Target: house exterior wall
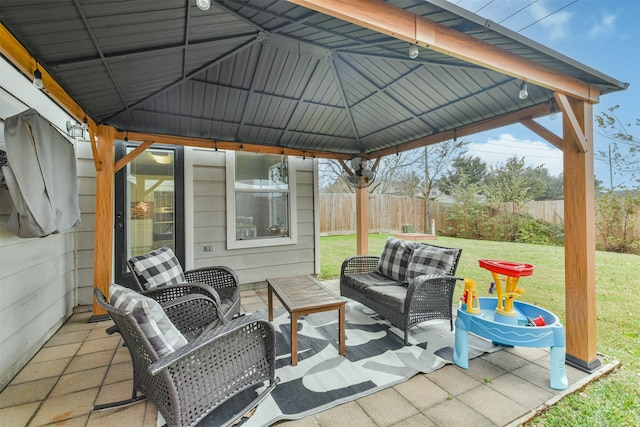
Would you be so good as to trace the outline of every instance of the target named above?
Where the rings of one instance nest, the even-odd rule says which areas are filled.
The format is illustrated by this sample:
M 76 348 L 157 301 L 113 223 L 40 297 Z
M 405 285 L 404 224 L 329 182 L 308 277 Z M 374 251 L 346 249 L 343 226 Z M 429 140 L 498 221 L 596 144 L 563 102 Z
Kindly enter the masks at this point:
M 76 303 L 76 232 L 61 233 L 41 238 L 19 238 L 5 229 L 12 207 L 12 203 L 7 187 L 0 187 L 0 326 L 0 389 L 4 388 L 13 377 L 57 330 L 71 314 Z M 36 108 L 40 114 L 56 126 L 64 130 L 68 116 L 4 60 L 0 59 L 0 118 L 4 119 L 29 108 Z
M 215 265 L 224 265 L 233 269 L 237 274 L 242 285 L 246 287 L 263 283 L 269 277 L 287 276 L 303 274 L 314 274 L 320 271 L 316 263 L 316 253 L 319 249 L 316 242 L 317 222 L 314 217 L 314 206 L 315 176 L 314 159 L 303 160 L 296 158 L 289 159 L 291 165 L 295 165 L 298 238 L 296 244 L 281 246 L 235 249 L 227 249 L 226 216 L 226 187 L 225 152 L 202 149 L 194 149 L 191 156 L 193 163 L 193 243 L 191 247 L 194 268 Z M 204 252 L 204 245 L 213 245 L 213 252 Z

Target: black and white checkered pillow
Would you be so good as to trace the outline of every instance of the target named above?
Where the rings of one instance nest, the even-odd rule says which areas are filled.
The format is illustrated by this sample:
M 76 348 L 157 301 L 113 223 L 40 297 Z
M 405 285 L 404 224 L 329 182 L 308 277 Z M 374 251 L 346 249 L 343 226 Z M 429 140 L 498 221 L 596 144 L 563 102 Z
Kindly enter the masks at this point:
M 415 242 L 389 237 L 386 242 L 379 260 L 378 266 L 378 270 L 380 273 L 397 281 L 404 282 L 409 259 L 411 253 L 416 244 Z
M 186 279 L 182 268 L 177 258 L 171 249 L 165 246 L 142 255 L 130 258 L 133 264 L 134 272 L 138 277 L 144 279 L 142 285 L 146 290 L 159 286 L 185 283 Z
M 420 275 L 431 274 L 449 274 L 452 267 L 458 254 L 459 249 L 440 248 L 426 245 L 418 245 L 413 251 L 410 257 L 406 273 L 406 282 L 408 283 L 416 277 Z
M 187 340 L 175 326 L 167 316 L 158 302 L 134 291 L 116 284 L 111 284 L 110 289 L 110 303 L 115 307 L 131 313 L 156 352 L 160 358 L 171 353 L 187 344 Z

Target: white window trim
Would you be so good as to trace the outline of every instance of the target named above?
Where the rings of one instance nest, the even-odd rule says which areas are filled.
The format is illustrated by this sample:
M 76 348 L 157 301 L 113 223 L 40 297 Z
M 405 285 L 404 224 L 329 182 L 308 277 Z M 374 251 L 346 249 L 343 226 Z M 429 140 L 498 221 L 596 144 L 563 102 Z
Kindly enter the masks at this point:
M 289 175 L 288 179 L 289 221 L 289 237 L 280 237 L 244 240 L 236 240 L 236 207 L 235 198 L 236 194 L 235 187 L 235 151 L 226 151 L 226 213 L 227 249 L 236 249 L 278 246 L 297 244 L 298 237 L 297 232 L 297 210 L 296 183 L 297 161 L 296 157 L 288 157 L 288 167 Z

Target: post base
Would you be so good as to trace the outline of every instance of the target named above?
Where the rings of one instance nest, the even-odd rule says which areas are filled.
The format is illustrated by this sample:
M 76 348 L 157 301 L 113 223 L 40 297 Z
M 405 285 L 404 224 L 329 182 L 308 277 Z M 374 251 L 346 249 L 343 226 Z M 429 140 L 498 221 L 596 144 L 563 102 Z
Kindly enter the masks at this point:
M 587 362 L 570 355 L 566 354 L 565 362 L 569 365 L 584 372 L 591 373 L 595 372 L 601 365 L 601 361 L 597 358 L 591 361 Z

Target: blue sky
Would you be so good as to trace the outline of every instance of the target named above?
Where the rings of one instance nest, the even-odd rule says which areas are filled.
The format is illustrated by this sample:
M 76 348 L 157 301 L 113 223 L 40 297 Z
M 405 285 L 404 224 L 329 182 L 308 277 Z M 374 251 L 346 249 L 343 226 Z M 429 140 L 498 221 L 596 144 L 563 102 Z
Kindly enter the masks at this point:
M 620 107 L 616 114 L 622 122 L 634 124 L 636 119 L 640 118 L 640 0 L 450 0 L 453 4 L 478 14 L 613 78 L 630 84 L 628 90 L 602 96 L 599 104 L 594 105 L 594 116 L 619 103 Z M 467 137 L 470 153 L 478 156 L 490 165 L 514 155 L 526 157 L 527 164 L 532 165 L 544 164 L 552 175 L 562 173 L 562 153 L 523 126 L 516 124 Z M 608 187 L 610 183 L 608 164 L 596 159 L 595 167 L 596 177 Z M 606 150 L 610 141 L 598 133 L 600 129 L 594 126 L 596 151 Z M 556 120 L 540 119 L 541 123 L 561 136 L 561 121 L 559 116 Z M 613 185 L 632 183 L 629 176 L 614 176 Z M 634 125 L 629 129 L 638 137 L 638 127 Z

